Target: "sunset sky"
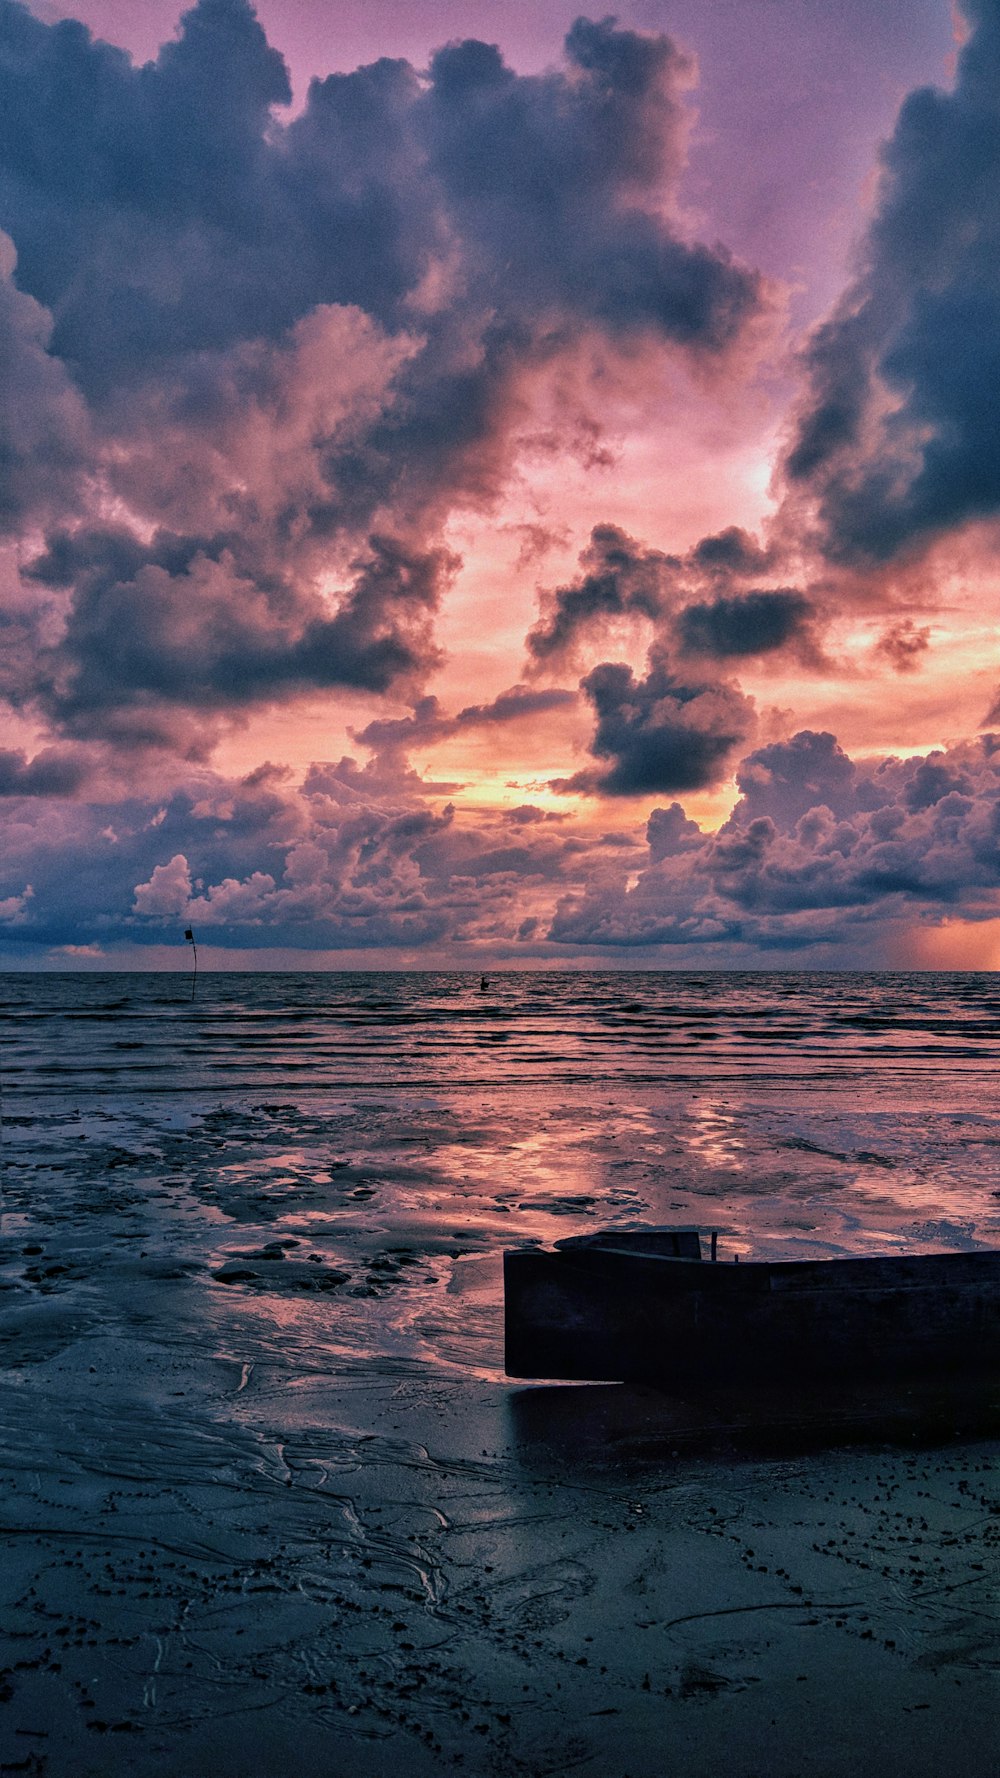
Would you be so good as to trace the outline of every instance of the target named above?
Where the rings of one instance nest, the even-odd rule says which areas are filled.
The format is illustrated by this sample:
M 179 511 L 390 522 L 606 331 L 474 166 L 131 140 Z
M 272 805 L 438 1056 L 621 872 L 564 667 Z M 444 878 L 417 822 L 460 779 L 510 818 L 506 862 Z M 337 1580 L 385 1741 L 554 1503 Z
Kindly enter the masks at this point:
M 631 0 L 610 17 L 540 0 L 202 0 L 187 12 L 168 0 L 0 0 L 0 697 L 0 939 L 7 968 L 186 967 L 189 924 L 206 967 L 1000 967 L 1000 663 L 996 644 L 1000 502 L 1000 0 L 905 0 Z

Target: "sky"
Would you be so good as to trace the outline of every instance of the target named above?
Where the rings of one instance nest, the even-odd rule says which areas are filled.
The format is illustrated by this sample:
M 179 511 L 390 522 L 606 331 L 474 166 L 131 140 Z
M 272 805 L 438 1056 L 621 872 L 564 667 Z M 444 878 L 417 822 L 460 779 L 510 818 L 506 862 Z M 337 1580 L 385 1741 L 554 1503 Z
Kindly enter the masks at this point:
M 540 0 L 201 0 L 184 10 L 170 0 L 0 0 L 0 965 L 17 968 L 186 968 L 188 925 L 207 968 L 1000 968 L 1000 673 L 996 644 L 1000 442 L 1000 0 L 906 0 L 631 0 L 611 16 Z

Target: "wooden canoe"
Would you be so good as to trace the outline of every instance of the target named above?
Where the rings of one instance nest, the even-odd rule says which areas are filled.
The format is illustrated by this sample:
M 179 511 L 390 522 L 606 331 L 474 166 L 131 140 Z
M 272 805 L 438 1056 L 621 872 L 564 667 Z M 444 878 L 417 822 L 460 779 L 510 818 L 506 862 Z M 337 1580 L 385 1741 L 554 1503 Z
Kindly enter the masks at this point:
M 511 1377 L 559 1380 L 639 1382 L 681 1388 L 693 1383 L 767 1383 L 1000 1368 L 1000 1250 L 817 1260 L 714 1262 L 703 1258 L 697 1229 L 608 1230 L 557 1242 L 553 1250 L 525 1248 L 504 1253 L 505 1369 Z

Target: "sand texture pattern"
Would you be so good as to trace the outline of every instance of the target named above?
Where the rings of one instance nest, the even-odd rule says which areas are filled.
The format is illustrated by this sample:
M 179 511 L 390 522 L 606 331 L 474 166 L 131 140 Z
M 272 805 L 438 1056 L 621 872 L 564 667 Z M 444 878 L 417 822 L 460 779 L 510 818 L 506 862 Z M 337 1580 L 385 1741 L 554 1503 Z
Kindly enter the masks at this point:
M 897 1778 L 994 1778 L 999 1769 L 1000 1489 L 997 1389 L 855 1393 L 824 1403 L 718 1395 L 680 1404 L 642 1389 L 518 1387 L 502 1377 L 500 1291 L 502 1246 L 642 1218 L 719 1227 L 725 1253 L 972 1247 L 996 1241 L 999 1123 L 979 1088 L 930 1105 L 923 1091 L 699 1088 L 666 1082 L 622 1088 L 543 1084 L 250 1091 L 16 1093 L 5 1103 L 3 1258 L 0 1286 L 1 1769 L 43 1778 L 407 1778 L 580 1773 L 607 1778 L 842 1778 L 868 1769 Z

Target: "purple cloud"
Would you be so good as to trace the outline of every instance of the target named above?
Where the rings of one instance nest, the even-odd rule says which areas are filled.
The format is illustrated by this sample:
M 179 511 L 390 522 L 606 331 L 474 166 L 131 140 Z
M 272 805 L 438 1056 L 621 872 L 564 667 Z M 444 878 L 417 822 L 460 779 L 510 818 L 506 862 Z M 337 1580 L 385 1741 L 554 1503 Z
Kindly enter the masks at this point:
M 864 946 L 863 929 L 938 920 L 951 910 L 973 920 L 993 917 L 1000 884 L 1000 772 L 988 740 L 910 760 L 888 759 L 863 767 L 849 759 L 831 736 L 807 732 L 752 753 L 737 774 L 744 795 L 718 834 L 699 834 L 678 808 L 654 812 L 649 828 L 650 863 L 631 889 L 623 885 L 565 896 L 556 911 L 548 936 L 562 944 L 637 947 L 660 945 L 738 946 L 758 951 L 793 950 L 826 944 L 839 952 Z
M 425 77 L 392 60 L 312 82 L 303 111 L 284 122 L 273 111 L 289 99 L 288 73 L 245 0 L 198 0 L 156 60 L 140 67 L 72 21 L 45 25 L 16 0 L 0 0 L 0 223 L 14 244 L 0 291 L 0 351 L 10 399 L 0 426 L 0 524 L 48 524 L 49 545 L 31 570 L 40 603 L 35 666 L 7 672 L 13 697 L 64 732 L 193 751 L 215 712 L 316 688 L 407 689 L 436 662 L 430 623 L 446 563 L 439 530 L 455 505 L 495 501 L 506 481 L 526 390 L 589 334 L 609 345 L 721 358 L 762 308 L 760 280 L 723 251 L 689 242 L 669 203 L 683 158 L 688 63 L 668 39 L 579 20 L 568 34 L 563 69 L 518 76 L 491 46 L 467 41 L 440 50 Z M 66 626 L 53 645 L 44 620 L 58 586 Z M 332 610 L 327 578 L 355 561 Z M 129 516 L 109 532 L 108 504 Z
M 651 657 L 646 678 L 636 681 L 631 669 L 622 663 L 601 663 L 580 684 L 595 710 L 596 724 L 589 751 L 598 758 L 614 762 L 607 771 L 586 770 L 567 780 L 554 781 L 553 789 L 617 796 L 647 795 L 664 791 L 701 789 L 721 780 L 737 747 L 746 740 L 754 725 L 753 705 L 736 687 L 725 683 L 692 683 L 677 677 L 663 659 Z
M 877 207 L 860 252 L 861 271 L 829 318 L 816 330 L 804 358 L 809 387 L 785 469 L 793 488 L 816 502 L 824 547 L 832 558 L 858 564 L 885 562 L 969 519 L 995 516 L 1000 508 L 1000 435 L 996 426 L 994 393 L 1000 377 L 1000 218 L 994 196 L 1000 173 L 1000 146 L 995 97 L 1000 74 L 1000 22 L 993 0 L 962 0 L 970 31 L 959 54 L 953 91 L 923 88 L 908 95 L 883 154 Z

